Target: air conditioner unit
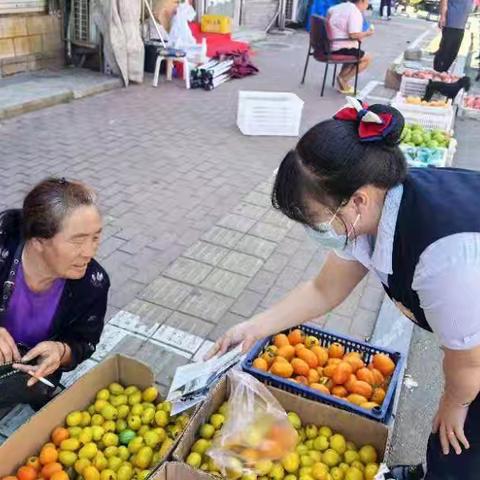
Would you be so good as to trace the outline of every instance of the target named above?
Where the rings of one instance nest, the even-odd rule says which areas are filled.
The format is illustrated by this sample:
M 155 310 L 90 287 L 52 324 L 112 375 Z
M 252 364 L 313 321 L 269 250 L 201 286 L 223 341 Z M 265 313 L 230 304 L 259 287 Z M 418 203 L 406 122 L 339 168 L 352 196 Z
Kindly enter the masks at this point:
M 285 19 L 286 21 L 295 22 L 297 21 L 298 1 L 299 0 L 286 0 Z
M 86 46 L 96 45 L 98 42 L 97 30 L 91 14 L 91 0 L 73 0 L 72 5 L 72 21 L 71 39 L 73 43 Z

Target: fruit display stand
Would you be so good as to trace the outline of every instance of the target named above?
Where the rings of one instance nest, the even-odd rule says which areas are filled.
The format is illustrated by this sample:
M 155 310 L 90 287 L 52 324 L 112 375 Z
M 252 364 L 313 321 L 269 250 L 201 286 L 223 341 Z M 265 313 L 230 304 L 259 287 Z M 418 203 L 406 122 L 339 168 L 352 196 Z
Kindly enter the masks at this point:
M 440 148 L 432 149 L 421 147 L 413 147 L 405 144 L 401 144 L 400 147 L 404 154 L 408 163 L 412 167 L 427 167 L 431 166 L 438 167 L 451 167 L 453 163 L 457 143 L 455 139 L 451 139 L 450 144 L 448 148 Z M 425 160 L 425 157 L 430 157 L 430 160 Z
M 392 100 L 391 105 L 401 112 L 407 123 L 417 123 L 427 129 L 437 130 L 437 129 L 449 132 L 453 130 L 455 117 L 454 107 L 450 104 L 446 104 L 444 107 L 436 106 L 431 106 L 423 104 L 416 104 L 408 103 L 405 97 L 399 92 L 396 97 Z
M 471 107 L 467 105 L 472 97 L 468 95 L 464 95 L 461 100 L 459 108 L 459 116 L 462 118 L 469 118 L 477 120 L 480 120 L 480 96 L 477 96 L 475 100 L 477 107 Z
M 121 355 L 115 355 L 105 360 L 84 375 L 70 387 L 57 396 L 9 437 L 0 447 L 0 477 L 11 475 L 32 456 L 36 455 L 48 442 L 53 441 L 52 432 L 67 429 L 57 427 L 64 425 L 65 419 L 72 411 L 80 412 L 97 399 L 97 393 L 115 382 L 124 385 L 134 385 L 142 390 L 152 386 L 154 382 L 154 376 L 152 370 L 145 364 L 137 360 Z M 175 440 L 170 442 L 165 452 L 164 461 L 168 458 L 180 439 L 180 435 Z M 56 444 L 51 444 L 51 448 L 55 449 Z
M 438 129 L 434 130 L 427 128 L 417 122 L 415 123 L 406 123 L 402 135 L 400 148 L 403 150 L 408 163 L 412 166 L 419 167 L 433 166 L 440 167 L 447 167 L 452 165 L 456 149 L 457 142 L 452 136 L 452 132 Z
M 288 378 L 282 378 L 267 371 L 261 370 L 253 366 L 254 360 L 272 344 L 273 337 L 268 337 L 256 343 L 247 356 L 242 365 L 243 370 L 251 374 L 264 383 L 306 398 L 319 402 L 325 403 L 340 409 L 355 413 L 386 424 L 390 418 L 398 380 L 404 359 L 400 353 L 386 350 L 349 337 L 331 333 L 313 325 L 306 324 L 298 327 L 305 335 L 318 339 L 320 346 L 327 347 L 333 344 L 340 344 L 347 354 L 351 352 L 359 352 L 365 364 L 370 363 L 375 354 L 386 354 L 392 359 L 395 365 L 383 400 L 380 405 L 368 408 L 363 408 L 356 404 L 352 403 L 346 399 L 331 395 L 324 391 L 299 383 L 295 382 Z
M 387 426 L 347 411 L 339 410 L 331 406 L 307 399 L 271 386 L 267 386 L 268 389 L 279 402 L 286 412 L 295 412 L 303 425 L 326 426 L 342 435 L 348 440 L 359 446 L 368 444 L 374 447 L 378 454 L 377 463 L 381 462 L 384 458 L 387 450 L 389 434 Z M 197 433 L 202 426 L 208 422 L 210 418 L 229 398 L 230 386 L 228 378 L 223 378 L 215 387 L 193 417 L 173 454 L 173 460 L 180 462 L 185 462 L 191 451 L 192 447 L 197 439 Z M 199 479 L 207 479 L 218 478 L 218 476 L 198 471 Z M 270 478 L 275 478 L 271 474 Z
M 440 73 L 433 70 L 428 69 L 412 70 L 408 69 L 403 72 L 400 87 L 400 91 L 403 96 L 417 96 L 422 97 L 425 95 L 427 86 L 430 80 L 451 83 L 459 79 L 459 77 L 445 72 Z

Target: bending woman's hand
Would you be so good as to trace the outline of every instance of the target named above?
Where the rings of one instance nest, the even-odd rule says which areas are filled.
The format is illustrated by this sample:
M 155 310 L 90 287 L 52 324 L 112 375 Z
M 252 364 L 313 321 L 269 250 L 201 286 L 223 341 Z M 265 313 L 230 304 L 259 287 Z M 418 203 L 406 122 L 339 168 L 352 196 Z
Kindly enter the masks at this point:
M 4 328 L 0 327 L 0 363 L 9 363 L 13 361 L 19 361 L 21 357 L 19 351 L 15 342 L 9 332 Z
M 447 455 L 450 450 L 451 445 L 458 456 L 462 453 L 462 447 L 468 449 L 470 446 L 464 432 L 464 426 L 467 416 L 469 408 L 466 406 L 459 405 L 450 400 L 445 393 L 440 402 L 439 408 L 433 422 L 433 433 L 439 433 L 440 441 L 443 453 Z
M 242 349 L 243 353 L 247 352 L 257 340 L 261 339 L 265 335 L 260 328 L 254 317 L 253 319 L 241 323 L 231 328 L 221 337 L 217 341 L 205 357 L 205 361 L 216 355 L 222 355 L 232 348 L 242 343 Z
M 33 374 L 36 378 L 32 377 L 27 384 L 29 387 L 38 382 L 38 377 L 45 377 L 52 374 L 59 369 L 62 363 L 62 359 L 66 356 L 67 349 L 70 348 L 66 344 L 59 342 L 49 341 L 45 341 L 38 344 L 25 355 L 22 359 L 22 361 L 27 362 L 38 358 L 38 363 L 35 365 L 31 365 L 15 364 L 14 367 L 29 374 Z

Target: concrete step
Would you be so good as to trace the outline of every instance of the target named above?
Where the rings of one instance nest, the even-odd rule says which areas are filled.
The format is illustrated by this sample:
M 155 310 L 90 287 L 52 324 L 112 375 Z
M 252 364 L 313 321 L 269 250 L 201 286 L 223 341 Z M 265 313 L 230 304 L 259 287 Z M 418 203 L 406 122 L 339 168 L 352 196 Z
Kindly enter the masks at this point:
M 58 70 L 48 70 L 22 75 L 15 76 L 0 80 L 0 119 L 7 118 L 48 107 L 61 103 L 108 91 L 122 86 L 121 80 L 88 70 L 73 68 L 67 68 Z

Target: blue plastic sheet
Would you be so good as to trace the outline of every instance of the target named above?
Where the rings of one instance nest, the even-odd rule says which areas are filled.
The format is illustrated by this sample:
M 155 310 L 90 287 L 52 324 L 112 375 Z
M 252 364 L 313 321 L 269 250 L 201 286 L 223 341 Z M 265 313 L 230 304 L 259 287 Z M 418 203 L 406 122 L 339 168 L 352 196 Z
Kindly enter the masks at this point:
M 317 15 L 325 17 L 327 14 L 329 8 L 339 3 L 343 0 L 314 0 L 310 8 L 309 13 L 307 25 L 307 31 L 310 31 L 310 17 L 313 15 Z

